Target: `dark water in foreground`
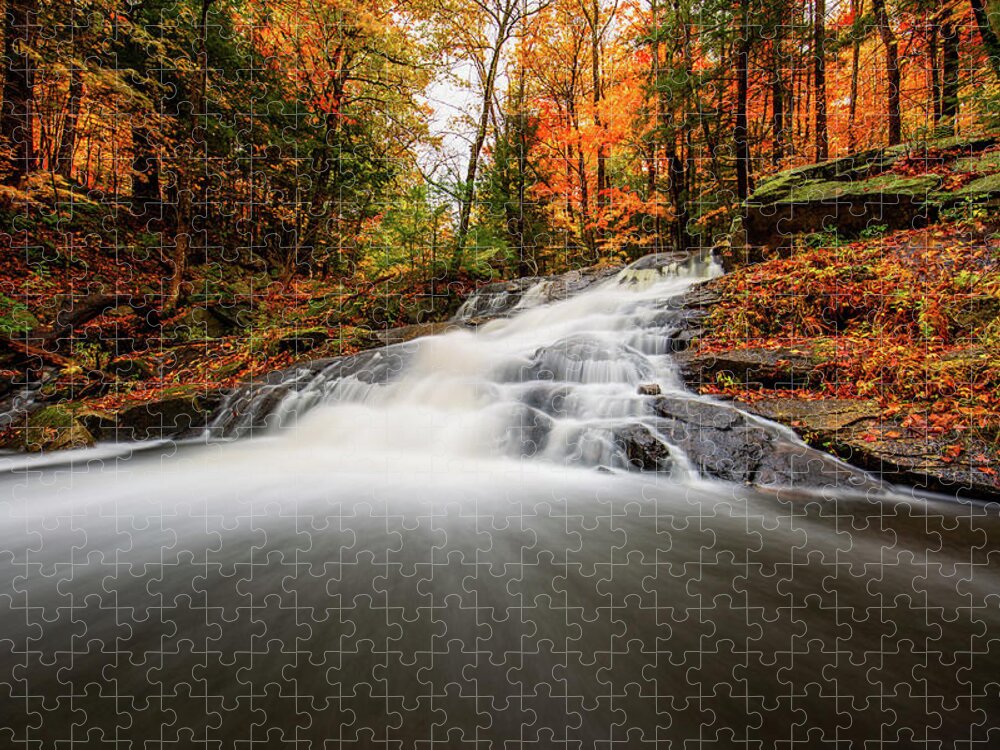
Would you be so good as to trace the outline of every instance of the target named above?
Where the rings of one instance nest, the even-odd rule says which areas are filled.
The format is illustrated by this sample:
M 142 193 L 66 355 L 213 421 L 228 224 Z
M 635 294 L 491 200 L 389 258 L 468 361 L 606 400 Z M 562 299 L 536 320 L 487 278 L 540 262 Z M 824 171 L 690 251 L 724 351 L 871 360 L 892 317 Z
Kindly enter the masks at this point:
M 661 303 L 714 271 L 703 264 L 683 271 L 626 275 L 574 299 L 522 311 L 479 330 L 424 339 L 350 377 L 321 372 L 301 388 L 265 392 L 280 418 L 271 435 L 232 443 L 150 447 L 133 455 L 111 446 L 38 459 L 0 458 L 0 747 L 230 748 L 463 747 L 1000 747 L 1000 515 L 995 508 L 874 493 L 762 491 L 702 479 L 682 449 L 669 445 L 671 471 L 630 472 L 615 437 L 624 428 L 658 426 L 636 384 L 655 382 L 675 401 L 693 398 L 678 380 L 664 331 L 675 315 Z
M 135 747 L 263 742 L 288 747 L 549 746 L 594 747 L 676 743 L 764 746 L 866 741 L 887 746 L 999 739 L 1000 585 L 996 551 L 1000 527 L 994 511 L 948 503 L 783 499 L 720 485 L 682 484 L 580 470 L 535 470 L 513 475 L 502 466 L 467 467 L 465 494 L 430 476 L 417 486 L 397 478 L 338 488 L 320 472 L 300 472 L 288 489 L 259 482 L 251 500 L 240 483 L 204 502 L 163 464 L 184 464 L 184 476 L 210 471 L 204 449 L 167 460 L 147 457 L 83 477 L 57 476 L 50 499 L 5 502 L 0 541 L 0 654 L 4 744 L 67 741 Z M 152 489 L 160 479 L 178 488 L 167 501 L 120 490 L 82 504 L 70 501 L 93 485 Z

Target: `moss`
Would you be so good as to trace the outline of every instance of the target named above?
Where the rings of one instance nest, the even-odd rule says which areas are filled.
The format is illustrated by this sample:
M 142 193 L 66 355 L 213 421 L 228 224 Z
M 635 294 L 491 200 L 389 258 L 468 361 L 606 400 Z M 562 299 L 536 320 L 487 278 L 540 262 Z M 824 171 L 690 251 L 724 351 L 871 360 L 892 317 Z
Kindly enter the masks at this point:
M 955 198 L 964 199 L 983 199 L 1000 194 L 1000 172 L 976 179 L 950 194 Z
M 1000 150 L 996 150 L 974 156 L 961 158 L 954 163 L 953 168 L 959 172 L 971 172 L 985 175 L 1000 172 Z
M 931 174 L 914 177 L 902 177 L 891 173 L 874 178 L 852 182 L 826 181 L 814 181 L 803 184 L 790 191 L 781 202 L 794 203 L 803 203 L 869 196 L 900 195 L 919 197 L 931 195 L 941 184 L 941 177 Z
M 60 405 L 46 407 L 36 412 L 30 417 L 21 437 L 23 449 L 32 452 L 37 452 L 90 446 L 95 442 L 93 436 L 77 418 L 76 408 Z
M 927 151 L 977 153 L 995 144 L 995 138 L 958 136 L 903 144 L 883 149 L 874 149 L 816 164 L 803 166 L 781 172 L 762 181 L 749 199 L 749 203 L 766 205 L 783 201 L 795 202 L 880 193 L 891 193 L 917 196 L 938 189 L 941 180 L 933 175 L 910 178 L 888 174 L 872 178 L 870 174 L 886 170 L 902 158 L 919 156 Z M 1000 151 L 962 158 L 955 164 L 961 171 L 1000 171 Z

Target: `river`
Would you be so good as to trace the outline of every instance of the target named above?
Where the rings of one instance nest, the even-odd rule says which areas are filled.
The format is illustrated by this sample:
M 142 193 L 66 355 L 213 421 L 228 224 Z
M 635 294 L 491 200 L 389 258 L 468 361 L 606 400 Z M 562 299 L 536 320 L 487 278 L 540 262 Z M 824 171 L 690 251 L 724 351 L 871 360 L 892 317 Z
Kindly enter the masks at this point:
M 678 313 L 666 303 L 720 270 L 708 258 L 625 270 L 578 295 L 552 301 L 543 281 L 501 319 L 303 371 L 298 377 L 233 395 L 209 436 L 176 443 L 109 445 L 41 457 L 0 457 L 0 742 L 31 747 L 90 746 L 445 747 L 773 747 L 952 746 L 962 741 L 1000 742 L 1000 523 L 994 506 L 919 496 L 844 472 L 849 482 L 790 487 L 722 481 L 730 462 L 699 445 L 692 422 L 664 413 L 661 405 L 730 418 L 734 410 L 686 392 L 673 365 L 669 335 Z M 741 435 L 801 449 L 802 462 L 820 463 L 789 431 L 737 413 Z M 636 466 L 635 436 L 653 443 Z M 654 383 L 662 395 L 638 393 Z

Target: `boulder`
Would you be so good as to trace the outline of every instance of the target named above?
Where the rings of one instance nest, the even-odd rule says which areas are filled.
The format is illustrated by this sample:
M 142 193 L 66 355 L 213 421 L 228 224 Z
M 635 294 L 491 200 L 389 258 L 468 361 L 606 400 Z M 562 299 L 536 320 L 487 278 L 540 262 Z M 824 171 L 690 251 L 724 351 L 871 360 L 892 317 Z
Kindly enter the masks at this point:
M 648 428 L 642 425 L 636 424 L 616 430 L 614 436 L 616 447 L 621 450 L 628 464 L 633 468 L 644 471 L 669 471 L 672 464 L 671 455 L 668 447 Z
M 520 306 L 527 307 L 546 304 L 574 296 L 597 283 L 618 273 L 622 267 L 594 266 L 551 277 L 525 277 L 509 281 L 497 282 L 480 287 L 460 308 L 452 320 L 467 325 L 477 325 L 509 315 Z
M 52 405 L 36 410 L 27 415 L 23 424 L 11 427 L 4 435 L 3 448 L 31 452 L 43 452 L 92 446 L 96 440 L 73 410 L 63 405 Z
M 154 440 L 181 436 L 206 427 L 215 408 L 223 400 L 220 392 L 206 391 L 205 392 L 168 395 L 156 400 L 126 406 L 118 413 L 114 430 L 117 440 Z
M 817 368 L 817 363 L 811 354 L 802 350 L 783 348 L 773 349 L 749 348 L 711 353 L 690 349 L 678 353 L 675 357 L 683 379 L 694 388 L 707 383 L 722 384 L 729 382 L 746 387 L 761 386 L 773 388 L 796 388 L 822 382 L 822 374 Z
M 440 334 L 459 327 L 454 323 L 449 321 L 439 322 L 420 323 L 373 332 L 372 336 L 379 344 L 390 345 L 407 342 L 417 338 Z
M 676 397 L 660 397 L 655 401 L 654 409 L 659 418 L 656 427 L 667 441 L 681 448 L 698 471 L 705 476 L 731 482 L 768 486 L 857 489 L 876 489 L 880 484 L 865 473 L 814 449 L 791 439 L 780 427 L 756 420 L 731 406 L 699 399 Z
M 952 138 L 920 144 L 909 144 L 868 151 L 779 173 L 761 182 L 745 203 L 741 229 L 748 246 L 782 247 L 793 234 L 822 232 L 832 228 L 842 237 L 855 237 L 870 226 L 879 225 L 891 230 L 921 226 L 936 219 L 941 208 L 956 201 L 985 199 L 1000 195 L 1000 177 L 995 173 L 1000 169 L 990 160 L 975 157 L 996 143 L 994 138 Z M 986 172 L 956 191 L 945 190 L 943 177 L 931 172 L 915 176 L 891 171 L 893 166 L 905 159 L 945 165 L 957 172 Z
M 983 469 L 991 468 L 966 459 L 956 460 L 949 455 L 949 448 L 956 443 L 957 437 L 907 429 L 897 417 L 885 419 L 875 401 L 839 399 L 811 400 L 790 397 L 759 400 L 742 406 L 747 410 L 790 426 L 811 446 L 831 452 L 854 465 L 876 473 L 889 482 L 905 484 L 953 496 L 983 500 L 1000 500 L 1000 478 Z M 965 455 L 996 455 L 990 445 L 974 442 L 966 444 Z
M 205 303 L 191 307 L 178 319 L 171 321 L 170 325 L 163 328 L 166 336 L 181 340 L 198 340 L 223 337 L 249 325 L 251 313 L 249 305 L 222 305 Z
M 291 333 L 278 339 L 274 346 L 277 353 L 291 352 L 296 355 L 316 349 L 327 343 L 330 337 L 328 331 L 324 329 L 308 329 Z

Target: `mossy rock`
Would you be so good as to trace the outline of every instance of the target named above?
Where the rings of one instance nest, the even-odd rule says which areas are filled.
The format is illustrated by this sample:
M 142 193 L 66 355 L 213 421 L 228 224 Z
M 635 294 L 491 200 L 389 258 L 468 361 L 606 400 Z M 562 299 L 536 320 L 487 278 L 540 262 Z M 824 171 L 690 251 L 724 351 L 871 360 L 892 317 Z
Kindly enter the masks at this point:
M 779 203 L 803 204 L 821 202 L 834 202 L 844 198 L 861 198 L 868 197 L 883 202 L 894 202 L 898 200 L 895 196 L 921 197 L 925 198 L 940 187 L 942 180 L 939 176 L 931 174 L 907 178 L 889 174 L 855 182 L 827 181 L 812 181 L 801 184 L 791 189 Z
M 74 412 L 77 418 L 91 434 L 96 441 L 114 439 L 117 422 L 114 412 L 85 405 Z
M 1000 173 L 985 176 L 972 181 L 961 188 L 949 194 L 953 200 L 986 200 L 995 197 L 1000 197 Z
M 116 437 L 120 440 L 151 440 L 164 439 L 193 432 L 206 426 L 212 414 L 222 399 L 222 393 L 214 391 L 178 389 L 173 392 L 165 391 L 159 399 L 127 405 L 118 413 L 116 421 Z
M 249 325 L 249 308 L 230 307 L 215 305 L 199 305 L 188 310 L 181 318 L 170 325 L 165 331 L 170 336 L 179 340 L 197 340 L 223 337 Z
M 55 405 L 46 407 L 34 413 L 29 418 L 26 426 L 20 433 L 20 448 L 29 452 L 39 452 L 86 447 L 94 444 L 94 437 L 79 418 L 75 410 L 62 405 Z
M 969 172 L 987 175 L 1000 171 L 1000 150 L 996 150 L 974 156 L 957 159 L 952 168 L 957 172 Z
M 886 159 L 879 148 L 820 163 L 796 168 L 779 173 L 761 182 L 747 202 L 755 204 L 765 204 L 788 200 L 791 192 L 808 184 L 832 182 L 853 182 L 865 179 L 875 172 L 887 168 L 899 158 Z
M 330 337 L 328 331 L 322 328 L 313 328 L 300 330 L 283 336 L 275 341 L 270 348 L 273 353 L 279 353 L 290 352 L 296 355 L 317 349 L 327 343 Z
M 824 183 L 840 183 L 857 184 L 875 182 L 873 188 L 850 188 L 849 194 L 885 192 L 904 193 L 913 195 L 928 188 L 922 183 L 907 184 L 910 179 L 920 180 L 931 175 L 914 178 L 897 177 L 892 175 L 876 175 L 890 168 L 902 158 L 933 150 L 968 154 L 956 160 L 956 167 L 983 159 L 989 172 L 994 170 L 989 166 L 1000 152 L 993 152 L 980 156 L 981 152 L 996 144 L 996 138 L 958 136 L 903 144 L 886 148 L 869 150 L 823 162 L 790 169 L 762 180 L 747 201 L 748 205 L 767 205 L 790 200 L 802 200 L 811 195 L 825 196 L 834 191 L 832 187 L 819 188 Z M 793 199 L 792 194 L 800 190 L 806 191 Z M 884 179 L 883 184 L 874 181 Z M 887 182 L 904 183 L 891 185 Z

